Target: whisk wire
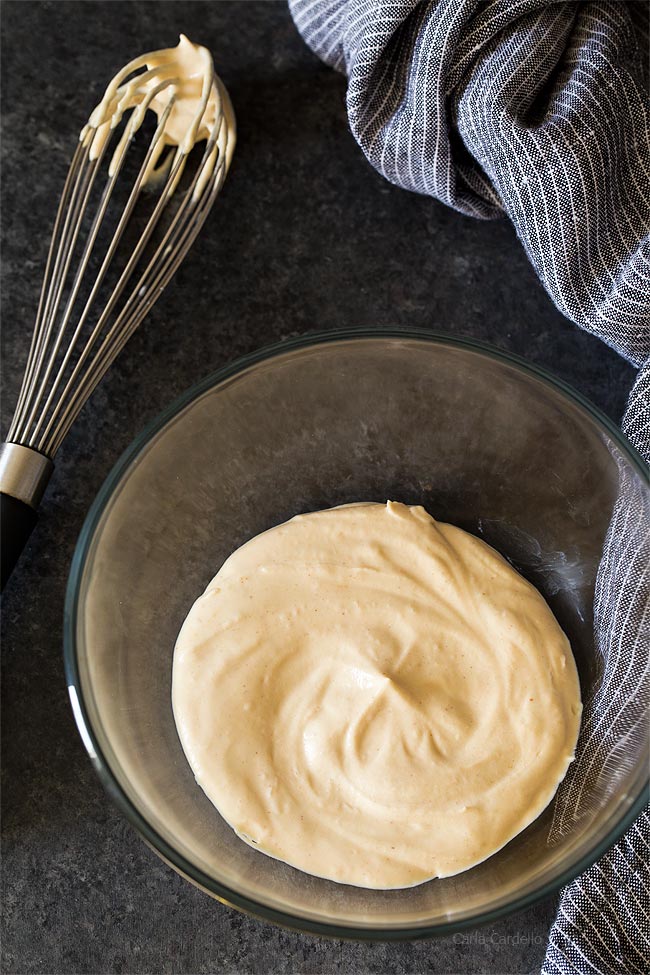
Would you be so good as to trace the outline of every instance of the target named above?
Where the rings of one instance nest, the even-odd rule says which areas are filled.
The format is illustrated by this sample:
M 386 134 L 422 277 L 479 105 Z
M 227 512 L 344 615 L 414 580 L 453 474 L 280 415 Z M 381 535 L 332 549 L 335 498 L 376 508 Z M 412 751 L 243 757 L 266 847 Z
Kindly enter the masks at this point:
M 172 96 L 149 145 L 146 155 L 135 180 L 128 199 L 94 282 L 52 386 L 42 409 L 40 418 L 32 433 L 32 440 L 39 451 L 46 452 L 48 437 L 68 393 L 88 358 L 106 321 L 129 278 L 123 274 L 87 341 L 40 440 L 36 439 L 64 377 L 79 338 L 138 199 L 149 164 L 175 100 Z M 113 174 L 109 179 L 89 236 L 90 247 L 86 247 L 64 318 L 66 322 L 74 303 L 80 281 L 85 273 L 92 250 L 124 161 L 122 156 Z M 160 200 L 157 207 L 129 262 L 136 263 L 162 211 Z
M 98 211 L 93 221 L 80 261 L 52 349 L 36 397 L 36 404 L 40 402 L 48 386 L 56 361 L 83 279 L 84 274 L 93 251 L 105 212 L 108 205 L 114 184 L 111 179 L 104 190 Z M 84 320 L 82 316 L 69 342 L 68 347 L 46 400 L 40 411 L 40 419 L 36 420 L 36 406 L 27 425 L 32 427 L 31 442 L 37 437 L 48 409 L 57 390 L 58 384 L 72 354 L 75 341 L 83 326 Z M 53 314 L 59 309 L 55 308 Z
M 164 289 L 184 257 L 204 222 L 225 177 L 225 159 L 220 160 L 202 194 L 196 197 L 194 192 L 200 181 L 203 167 L 214 148 L 215 140 L 211 139 L 206 146 L 203 159 L 169 227 L 116 319 L 104 337 L 87 372 L 59 417 L 59 431 L 53 431 L 50 443 L 41 442 L 39 449 L 53 456 L 67 434 L 84 402 L 92 393 L 112 363 Z M 157 206 L 162 208 L 167 200 L 162 196 Z M 127 271 L 131 272 L 138 261 L 132 261 Z M 176 175 L 173 170 L 168 181 L 170 186 Z M 177 164 L 185 165 L 185 157 Z
M 41 372 L 54 327 L 69 268 L 78 238 L 80 229 L 101 160 L 101 154 L 99 159 L 89 165 L 84 157 L 71 198 L 70 208 L 64 226 L 50 286 L 49 299 L 46 304 L 42 326 L 42 341 L 36 355 L 33 379 L 29 388 L 25 412 L 29 411 L 18 433 L 18 438 L 24 442 L 38 409 L 38 401 L 44 387 L 43 382 L 39 384 L 37 378 Z M 66 322 L 59 326 L 58 339 L 54 341 L 56 350 L 60 347 Z M 66 234 L 71 223 L 73 228 L 69 238 Z
M 16 408 L 8 436 L 9 440 L 19 440 L 22 424 L 32 396 L 34 383 L 42 347 L 46 339 L 44 324 L 53 296 L 51 284 L 58 266 L 64 256 L 60 248 L 59 243 L 72 217 L 72 212 L 69 206 L 69 202 L 78 185 L 81 168 L 83 164 L 83 148 L 78 146 L 69 169 L 56 217 L 40 294 L 35 325 L 26 367 Z
M 7 438 L 11 440 L 23 416 L 23 405 L 26 399 L 33 372 L 36 353 L 42 339 L 42 332 L 39 328 L 48 296 L 48 284 L 51 274 L 52 264 L 55 254 L 54 240 L 58 238 L 60 226 L 67 208 L 70 190 L 83 150 L 79 143 L 73 157 L 66 179 L 56 214 L 51 242 L 48 251 L 45 270 L 40 292 L 37 310 L 35 327 L 32 336 L 22 384 L 20 390 L 16 407 Z

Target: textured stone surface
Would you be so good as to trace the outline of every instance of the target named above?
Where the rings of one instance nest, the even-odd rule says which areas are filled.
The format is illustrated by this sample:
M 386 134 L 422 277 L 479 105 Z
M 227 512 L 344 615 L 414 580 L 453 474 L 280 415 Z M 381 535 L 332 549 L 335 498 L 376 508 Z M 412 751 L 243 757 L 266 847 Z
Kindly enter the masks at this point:
M 10 973 L 239 973 L 538 972 L 555 902 L 551 898 L 494 926 L 438 941 L 385 945 L 327 941 L 287 932 L 238 914 L 193 889 L 149 851 L 110 805 L 89 765 L 69 710 L 61 660 L 62 605 L 74 543 L 90 503 L 115 460 L 143 425 L 189 384 L 234 357 L 286 336 L 350 324 L 408 324 L 475 336 L 518 353 L 564 377 L 618 421 L 634 371 L 613 352 L 563 319 L 539 285 L 509 224 L 475 222 L 388 185 L 368 166 L 346 128 L 343 79 L 322 66 L 301 44 L 283 3 L 105 2 L 4 2 L 2 13 L 2 322 L 3 432 L 7 427 L 25 360 L 51 223 L 76 133 L 117 66 L 143 50 L 173 44 L 180 30 L 210 47 L 237 109 L 240 132 L 234 168 L 203 235 L 176 279 L 88 405 L 60 452 L 38 526 L 3 599 L 3 971 Z

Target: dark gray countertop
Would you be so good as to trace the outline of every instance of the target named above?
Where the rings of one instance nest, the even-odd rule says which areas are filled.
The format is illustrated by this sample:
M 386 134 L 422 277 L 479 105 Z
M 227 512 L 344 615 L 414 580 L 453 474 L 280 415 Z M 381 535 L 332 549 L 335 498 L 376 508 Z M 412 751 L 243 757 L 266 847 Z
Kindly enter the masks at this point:
M 326 941 L 285 931 L 238 914 L 191 887 L 149 851 L 107 800 L 88 762 L 69 709 L 61 658 L 62 606 L 73 548 L 89 505 L 110 468 L 138 431 L 186 386 L 235 357 L 287 336 L 351 324 L 408 324 L 475 336 L 525 356 L 568 380 L 618 422 L 634 372 L 615 353 L 565 320 L 544 294 L 508 221 L 484 223 L 465 218 L 432 201 L 389 186 L 370 168 L 346 128 L 344 79 L 321 65 L 300 42 L 283 2 L 4 2 L 2 12 L 2 345 L 2 429 L 6 432 L 25 360 L 55 206 L 77 132 L 117 67 L 141 51 L 174 44 L 180 30 L 211 48 L 238 112 L 239 142 L 231 175 L 201 238 L 174 282 L 89 403 L 61 450 L 36 530 L 3 599 L 3 971 L 9 973 L 398 973 L 538 973 L 555 904 L 551 898 L 492 927 L 436 941 L 385 945 Z

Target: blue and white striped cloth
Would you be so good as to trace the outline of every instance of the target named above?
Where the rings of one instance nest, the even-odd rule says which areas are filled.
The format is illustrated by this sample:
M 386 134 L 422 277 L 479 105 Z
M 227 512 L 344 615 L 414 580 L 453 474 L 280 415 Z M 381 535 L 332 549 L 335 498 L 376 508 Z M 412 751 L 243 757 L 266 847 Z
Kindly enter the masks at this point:
M 643 0 L 590 0 L 586 2 L 520 0 L 288 0 L 292 16 L 306 43 L 329 65 L 347 75 L 347 110 L 351 130 L 370 163 L 392 183 L 435 198 L 478 219 L 508 215 L 535 269 L 553 301 L 566 316 L 616 349 L 640 370 L 622 425 L 632 443 L 650 461 L 650 106 L 648 96 L 648 4 Z M 632 687 L 639 715 L 648 698 L 650 539 L 641 538 L 630 549 L 628 525 L 639 519 L 642 501 L 623 485 L 600 567 L 595 604 L 596 647 L 604 663 L 602 694 L 586 704 L 578 756 L 555 804 L 554 829 L 561 830 L 580 806 L 589 769 L 613 757 Z M 563 891 L 543 966 L 543 975 L 621 975 L 650 972 L 650 813 L 645 812 L 616 847 Z

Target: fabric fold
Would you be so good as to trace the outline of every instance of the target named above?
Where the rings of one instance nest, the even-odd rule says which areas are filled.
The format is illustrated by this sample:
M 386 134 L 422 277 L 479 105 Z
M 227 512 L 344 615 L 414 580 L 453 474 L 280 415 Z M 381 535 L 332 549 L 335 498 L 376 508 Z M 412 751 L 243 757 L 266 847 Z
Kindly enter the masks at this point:
M 625 2 L 554 2 L 527 0 L 290 0 L 291 13 L 305 41 L 326 63 L 348 75 L 346 100 L 350 129 L 370 163 L 390 181 L 406 189 L 428 195 L 468 215 L 486 219 L 508 214 L 535 270 L 556 305 L 568 318 L 600 337 L 638 367 L 650 356 L 650 107 L 647 94 L 647 19 Z
M 350 129 L 371 165 L 393 184 L 437 199 L 467 215 L 488 220 L 507 214 L 548 295 L 567 317 L 611 346 L 640 370 L 622 423 L 625 434 L 647 462 L 650 458 L 650 100 L 648 96 L 648 4 L 617 0 L 484 0 L 288 0 L 292 16 L 306 43 L 324 62 L 348 76 L 346 103 Z M 563 891 L 542 971 L 544 975 L 575 973 L 617 975 L 650 970 L 650 814 L 647 810 L 611 850 Z M 648 695 L 647 656 L 650 627 L 650 567 L 647 538 L 627 529 L 640 503 L 622 485 L 604 550 L 595 599 L 595 635 L 598 652 L 610 657 L 612 687 L 620 680 L 617 661 L 626 662 L 625 674 L 638 675 L 639 695 Z M 572 816 L 571 795 L 581 796 L 582 784 L 568 781 L 556 811 L 555 827 L 562 829 L 561 816 Z M 599 722 L 585 713 L 585 747 L 596 751 L 602 742 L 589 731 Z M 607 600 L 607 591 L 621 597 Z

